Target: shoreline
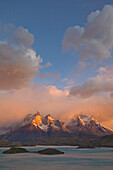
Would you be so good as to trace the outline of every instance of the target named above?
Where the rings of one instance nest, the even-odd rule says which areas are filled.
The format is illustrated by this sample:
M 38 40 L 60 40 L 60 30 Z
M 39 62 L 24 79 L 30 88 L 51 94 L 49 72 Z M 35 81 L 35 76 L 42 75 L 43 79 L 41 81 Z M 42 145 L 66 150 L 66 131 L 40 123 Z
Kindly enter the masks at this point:
M 113 146 L 102 146 L 98 147 L 100 146 L 95 147 L 97 146 L 93 147 L 83 147 L 68 145 L 41 145 L 27 146 L 21 145 L 23 146 L 15 146 L 13 147 L 26 148 L 38 148 L 45 147 L 54 148 L 52 147 L 61 148 L 63 147 L 68 148 L 81 149 L 105 149 L 109 148 L 113 149 Z M 0 149 L 7 149 L 12 147 L 14 146 L 2 146 L 4 147 L 0 146 Z

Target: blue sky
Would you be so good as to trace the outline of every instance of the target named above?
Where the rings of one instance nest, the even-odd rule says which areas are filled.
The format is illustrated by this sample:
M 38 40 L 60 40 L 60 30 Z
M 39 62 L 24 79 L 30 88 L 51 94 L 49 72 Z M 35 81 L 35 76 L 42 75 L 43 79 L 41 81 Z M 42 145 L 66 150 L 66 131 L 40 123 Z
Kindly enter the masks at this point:
M 51 85 L 55 85 L 60 88 L 62 88 L 67 85 L 61 79 L 68 78 L 70 82 L 72 79 L 75 84 L 83 83 L 88 77 L 93 76 L 97 74 L 96 70 L 100 65 L 93 68 L 89 66 L 85 69 L 78 69 L 77 65 L 78 61 L 78 58 L 70 52 L 63 52 L 62 43 L 65 31 L 68 27 L 77 25 L 81 26 L 85 25 L 87 21 L 87 17 L 92 11 L 101 10 L 107 4 L 112 4 L 113 0 L 56 0 L 9 0 L 0 0 L 0 18 L 2 25 L 11 23 L 17 26 L 21 26 L 28 29 L 30 33 L 34 35 L 35 39 L 34 43 L 32 47 L 43 59 L 43 64 L 49 62 L 53 65 L 51 67 L 41 70 L 41 72 L 58 72 L 61 74 L 60 78 L 56 80 L 56 79 L 52 77 L 41 79 L 37 76 L 34 81 L 40 84 Z M 100 66 L 102 66 L 101 62 Z
M 38 109 L 43 115 L 49 113 L 61 119 L 70 119 L 73 115 L 83 113 L 93 115 L 100 121 L 113 128 L 113 0 L 0 0 L 0 104 L 0 124 L 10 123 L 21 120 L 27 113 L 35 113 Z

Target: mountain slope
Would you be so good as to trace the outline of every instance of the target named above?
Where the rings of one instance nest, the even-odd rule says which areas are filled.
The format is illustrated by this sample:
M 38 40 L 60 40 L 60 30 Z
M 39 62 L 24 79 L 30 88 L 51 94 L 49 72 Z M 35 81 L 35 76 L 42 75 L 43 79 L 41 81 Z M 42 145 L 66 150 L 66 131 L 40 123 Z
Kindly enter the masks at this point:
M 71 135 L 86 135 L 90 136 L 91 135 L 95 135 L 100 136 L 109 135 L 113 134 L 113 130 L 111 130 L 103 126 L 95 119 L 91 116 L 85 115 L 80 114 L 82 115 L 74 116 L 65 126 L 65 123 L 59 120 L 56 120 L 49 114 L 43 118 L 41 116 L 39 112 L 35 113 L 37 114 L 31 115 L 33 114 L 28 114 L 24 119 L 17 127 L 2 135 L 1 139 L 2 138 L 8 139 L 10 141 L 23 142 L 30 141 L 34 141 L 38 140 L 42 138 L 50 137 L 64 134 L 68 136 Z
M 23 142 L 30 141 L 34 141 L 43 137 L 43 136 L 45 137 L 46 135 L 47 134 L 38 127 L 37 128 L 33 125 L 31 124 L 27 124 L 27 125 L 20 127 L 17 128 L 12 131 L 9 131 L 11 132 L 4 134 L 6 135 L 3 135 L 4 138 L 10 140 L 8 141 L 12 141 L 16 142 L 14 141 Z
M 42 119 L 38 111 L 37 113 L 33 115 L 31 114 L 30 114 L 25 117 L 23 122 L 16 128 L 9 132 L 4 135 L 5 138 L 11 141 L 13 140 L 14 141 L 23 142 L 27 141 L 31 141 L 36 140 L 44 136 L 45 138 L 46 134 L 45 130 L 40 127 L 40 126 L 42 123 Z
M 103 126 L 95 119 L 91 116 L 87 115 L 81 115 L 83 114 L 79 115 L 73 118 L 72 119 L 67 125 L 67 128 L 74 134 L 86 134 L 101 135 L 108 135 L 113 134 L 113 130 L 110 129 Z
M 10 141 L 16 141 L 20 142 L 33 141 L 37 140 L 43 137 L 52 136 L 53 136 L 57 134 L 65 133 L 69 133 L 69 131 L 65 126 L 65 125 L 58 120 L 54 120 L 54 119 L 50 114 L 46 116 L 45 115 L 44 121 L 43 121 L 41 116 L 39 112 L 35 113 L 37 114 L 31 115 L 33 114 L 29 114 L 24 118 L 23 122 L 20 123 L 19 126 L 6 133 L 2 135 L 2 137 L 9 140 Z M 59 122 L 59 124 L 56 123 Z

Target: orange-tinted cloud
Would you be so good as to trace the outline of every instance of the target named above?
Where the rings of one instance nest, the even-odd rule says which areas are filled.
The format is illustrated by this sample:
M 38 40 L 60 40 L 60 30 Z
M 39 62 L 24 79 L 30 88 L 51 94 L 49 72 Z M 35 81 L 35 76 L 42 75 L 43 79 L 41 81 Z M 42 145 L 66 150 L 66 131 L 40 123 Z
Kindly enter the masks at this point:
M 40 56 L 36 56 L 36 52 L 31 48 L 31 46 L 34 41 L 34 36 L 28 30 L 23 28 L 24 27 L 17 27 L 17 28 L 14 26 L 7 26 L 7 30 L 8 34 L 6 39 L 3 40 L 5 41 L 0 41 L 0 90 L 4 90 L 17 89 L 22 88 L 29 84 L 34 78 L 37 74 L 39 69 L 39 66 L 42 61 L 42 59 Z M 10 27 L 10 31 L 9 29 Z
M 113 70 L 111 69 L 107 69 L 103 67 L 102 67 L 98 69 L 99 74 L 95 77 L 92 77 L 85 81 L 84 83 L 71 88 L 70 91 L 70 95 L 75 96 L 79 95 L 80 96 L 86 98 L 90 97 L 94 95 L 97 95 L 102 93 L 111 92 L 113 91 Z
M 72 97 L 69 96 L 67 90 L 63 91 L 58 89 L 54 86 L 49 86 L 47 87 L 35 85 L 33 85 L 23 89 L 3 92 L 0 93 L 0 104 L 1 102 L 0 109 L 0 125 L 8 125 L 12 123 L 20 121 L 26 114 L 30 113 L 34 113 L 38 110 L 40 111 L 42 115 L 45 115 L 50 113 L 52 115 L 57 119 L 67 120 L 71 118 L 75 115 L 81 113 L 92 115 L 96 118 L 101 122 L 105 122 L 105 124 L 109 126 L 109 124 L 106 123 L 113 119 L 113 99 L 108 96 L 104 97 L 99 97 L 93 96 L 89 98 L 86 99 L 72 96 Z M 110 124 L 110 127 L 112 127 L 113 128 L 112 124 Z
M 42 64 L 42 59 L 39 54 L 37 57 L 35 50 L 31 48 L 31 46 L 34 41 L 34 36 L 26 29 L 22 27 L 16 27 L 13 25 L 10 24 L 5 27 L 5 31 L 8 33 L 7 38 L 1 41 L 0 42 L 0 90 L 6 90 L 19 89 L 28 86 L 34 78 L 35 76 L 39 76 L 42 78 L 46 77 L 53 76 L 58 78 L 60 75 L 60 73 L 47 73 L 49 72 L 44 73 L 40 73 L 39 69 L 47 68 L 48 67 L 52 65 L 50 62 L 48 62 L 44 65 L 40 65 L 41 62 Z

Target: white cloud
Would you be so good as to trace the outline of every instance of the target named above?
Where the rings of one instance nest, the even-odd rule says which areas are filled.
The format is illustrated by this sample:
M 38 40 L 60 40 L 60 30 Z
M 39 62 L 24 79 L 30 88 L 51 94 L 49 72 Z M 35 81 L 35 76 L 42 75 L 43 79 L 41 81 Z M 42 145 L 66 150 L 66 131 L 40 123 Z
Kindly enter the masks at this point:
M 75 51 L 79 51 L 80 53 L 80 58 L 81 60 L 85 60 L 93 58 L 96 58 L 100 60 L 101 61 L 105 59 L 107 59 L 111 57 L 111 53 L 113 48 L 113 6 L 109 5 L 106 5 L 103 9 L 102 11 L 96 10 L 98 11 L 93 12 L 88 16 L 87 21 L 88 21 L 85 26 L 85 27 L 76 26 L 72 27 L 69 27 L 64 34 L 63 45 L 64 50 L 69 50 L 73 47 Z
M 83 83 L 85 84 L 81 84 L 71 88 L 70 91 L 70 95 L 75 96 L 79 95 L 80 96 L 86 98 L 90 97 L 94 95 L 99 94 L 103 92 L 105 93 L 106 92 L 112 92 L 113 90 L 113 71 L 112 69 L 108 70 L 106 68 L 102 67 L 101 66 L 98 70 L 99 74 L 95 77 L 90 78 Z
M 48 86 L 49 93 L 54 96 L 64 96 L 62 95 L 67 96 L 69 95 L 69 91 L 67 90 L 62 91 L 62 90 L 57 89 L 56 86 Z

